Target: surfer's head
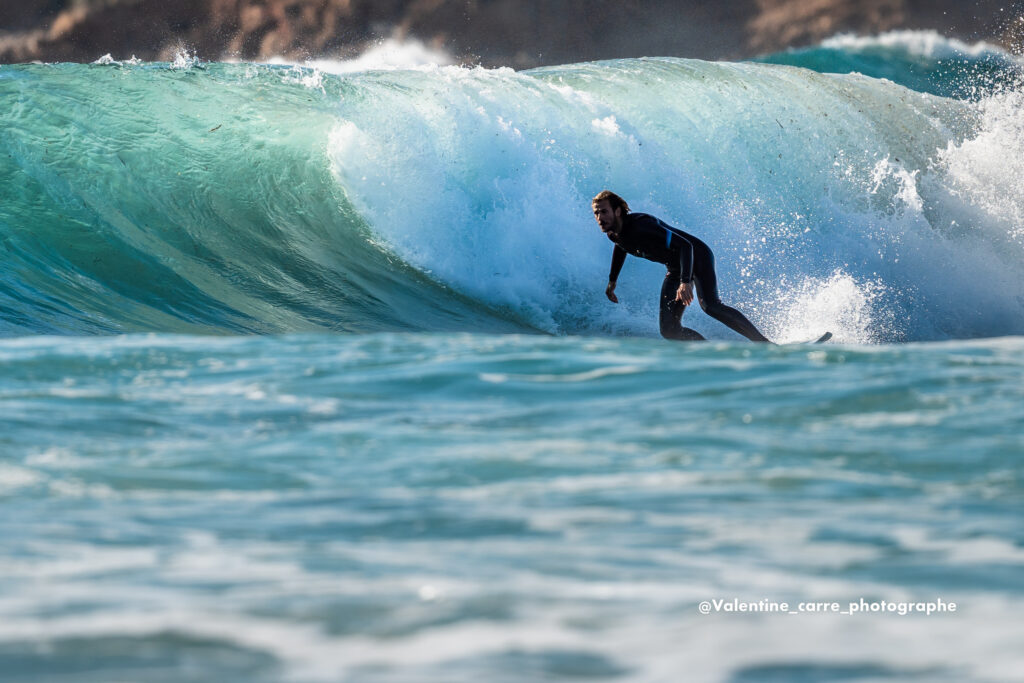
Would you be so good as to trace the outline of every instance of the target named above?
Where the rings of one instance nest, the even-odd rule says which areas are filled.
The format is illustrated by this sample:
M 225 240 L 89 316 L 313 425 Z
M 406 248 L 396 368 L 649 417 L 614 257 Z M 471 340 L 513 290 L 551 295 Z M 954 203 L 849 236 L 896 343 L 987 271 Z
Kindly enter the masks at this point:
M 593 198 L 592 207 L 595 219 L 604 233 L 618 232 L 622 225 L 623 218 L 629 211 L 628 203 L 616 194 L 608 190 L 604 190 Z

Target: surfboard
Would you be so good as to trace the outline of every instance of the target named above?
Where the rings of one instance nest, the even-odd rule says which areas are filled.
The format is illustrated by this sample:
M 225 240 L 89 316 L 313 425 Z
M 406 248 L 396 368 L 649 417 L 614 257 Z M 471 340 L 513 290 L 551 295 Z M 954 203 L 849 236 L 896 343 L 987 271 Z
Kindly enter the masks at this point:
M 832 338 L 832 333 L 827 331 L 822 335 L 818 338 L 809 343 L 817 344 L 826 342 Z

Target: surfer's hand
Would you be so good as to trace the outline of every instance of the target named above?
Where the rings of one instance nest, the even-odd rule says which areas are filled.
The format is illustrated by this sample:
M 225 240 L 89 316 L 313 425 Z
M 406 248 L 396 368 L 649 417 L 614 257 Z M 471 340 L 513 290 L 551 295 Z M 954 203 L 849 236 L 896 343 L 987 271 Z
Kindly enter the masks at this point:
M 680 283 L 679 287 L 677 291 L 675 300 L 682 303 L 684 305 L 690 305 L 693 300 L 693 296 L 692 285 L 689 283 Z
M 616 285 L 617 284 L 610 281 L 606 289 L 606 295 L 608 299 L 614 303 L 618 303 L 618 299 L 614 292 Z

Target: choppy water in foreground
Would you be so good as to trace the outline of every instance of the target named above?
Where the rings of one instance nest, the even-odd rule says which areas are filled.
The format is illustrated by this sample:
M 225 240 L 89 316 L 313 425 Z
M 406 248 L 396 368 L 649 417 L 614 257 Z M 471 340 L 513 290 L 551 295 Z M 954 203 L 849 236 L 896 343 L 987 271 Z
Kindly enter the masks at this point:
M 737 343 L 674 345 L 652 340 L 389 334 L 368 336 L 33 338 L 0 342 L 2 420 L 0 646 L 6 680 L 681 680 L 1011 680 L 1018 674 L 1024 498 L 1024 341 L 1018 339 L 894 346 L 759 346 Z M 789 602 L 955 602 L 954 614 L 699 614 L 699 603 L 719 599 Z

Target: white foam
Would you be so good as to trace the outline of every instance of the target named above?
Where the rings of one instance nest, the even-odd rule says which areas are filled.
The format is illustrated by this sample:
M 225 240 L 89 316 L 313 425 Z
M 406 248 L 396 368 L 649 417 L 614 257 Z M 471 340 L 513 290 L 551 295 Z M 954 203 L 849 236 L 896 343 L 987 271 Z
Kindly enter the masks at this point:
M 196 54 L 183 47 L 175 53 L 173 59 L 168 67 L 175 70 L 188 70 L 200 65 L 200 60 Z
M 159 562 L 159 551 L 154 548 L 107 548 L 71 542 L 59 545 L 37 541 L 32 544 L 34 550 L 45 555 L 39 559 L 5 558 L 0 565 L 5 575 L 11 578 L 58 580 L 77 579 L 103 573 L 156 568 Z
M 946 595 L 959 604 L 957 614 L 922 616 L 882 614 L 842 615 L 812 614 L 696 614 L 696 600 L 729 596 L 706 586 L 705 593 L 687 600 L 671 591 L 621 591 L 622 585 L 593 584 L 588 602 L 569 602 L 578 596 L 563 596 L 541 603 L 536 600 L 520 603 L 514 620 L 500 622 L 464 619 L 385 638 L 356 635 L 331 635 L 315 624 L 184 607 L 154 610 L 121 610 L 86 616 L 44 619 L 12 618 L 0 623 L 0 640 L 48 642 L 52 639 L 115 636 L 147 637 L 173 633 L 230 643 L 275 656 L 285 665 L 284 677 L 305 680 L 335 680 L 371 666 L 400 677 L 451 663 L 507 653 L 581 652 L 598 653 L 630 671 L 630 681 L 676 680 L 679 671 L 689 671 L 688 680 L 705 681 L 727 680 L 750 668 L 794 665 L 887 667 L 899 672 L 921 673 L 940 667 L 955 670 L 962 678 L 1013 681 L 1024 660 L 1015 645 L 1014 614 L 1022 605 L 968 594 Z M 872 594 L 889 600 L 922 597 L 888 591 Z M 426 583 L 411 597 L 419 602 L 425 587 L 433 605 L 439 596 Z
M 976 220 L 979 226 L 987 229 L 987 239 L 1009 236 L 1011 246 L 1015 246 L 1013 256 L 1018 266 L 1024 254 L 1024 89 L 997 93 L 980 103 L 981 117 L 978 133 L 961 143 L 951 142 L 938 156 L 938 164 L 948 181 L 947 193 L 964 201 L 959 212 L 962 221 Z
M 483 373 L 479 376 L 483 381 L 498 383 L 513 381 L 537 383 L 570 383 L 585 382 L 617 376 L 638 374 L 649 370 L 648 366 L 636 365 L 604 367 L 576 373 L 556 374 L 543 374 L 521 375 L 501 373 Z
M 836 271 L 828 277 L 822 278 L 809 277 L 798 283 L 787 283 L 778 288 L 775 312 L 771 318 L 770 337 L 779 343 L 807 342 L 814 339 L 826 331 L 832 331 L 835 342 L 846 343 L 869 343 L 881 336 L 879 315 L 874 305 L 886 290 L 885 286 L 879 281 L 861 281 L 841 271 Z
M 71 449 L 67 447 L 59 447 L 55 446 L 31 453 L 26 459 L 25 463 L 29 466 L 58 470 L 87 468 L 92 464 L 89 459 L 79 456 Z
M 968 57 L 974 58 L 995 57 L 1011 59 L 1011 55 L 998 46 L 984 41 L 968 43 L 955 38 L 949 38 L 935 31 L 925 30 L 895 30 L 872 36 L 860 36 L 853 34 L 839 34 L 821 42 L 821 47 L 853 51 L 870 51 L 878 48 L 903 50 L 907 53 L 931 59 L 944 59 Z
M 29 468 L 19 467 L 15 465 L 0 463 L 0 493 L 7 494 L 19 489 L 36 485 L 44 481 L 44 477 L 38 472 Z
M 133 55 L 129 60 L 115 60 L 109 52 L 93 62 L 96 65 L 116 65 L 120 66 L 127 65 L 132 66 L 141 64 L 142 60 Z
M 599 119 L 594 119 L 592 122 L 592 126 L 594 130 L 600 133 L 613 136 L 621 134 L 621 130 L 614 116 L 609 116 Z
M 415 39 L 398 40 L 393 38 L 380 41 L 355 58 L 345 60 L 331 59 L 315 59 L 298 62 L 282 57 L 272 57 L 266 61 L 270 64 L 286 64 L 306 66 L 319 72 L 336 75 L 372 71 L 405 70 L 451 65 L 455 61 L 452 56 L 440 48 L 428 46 Z

